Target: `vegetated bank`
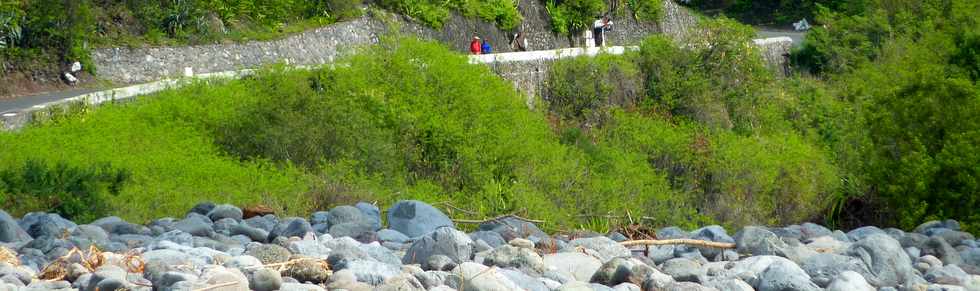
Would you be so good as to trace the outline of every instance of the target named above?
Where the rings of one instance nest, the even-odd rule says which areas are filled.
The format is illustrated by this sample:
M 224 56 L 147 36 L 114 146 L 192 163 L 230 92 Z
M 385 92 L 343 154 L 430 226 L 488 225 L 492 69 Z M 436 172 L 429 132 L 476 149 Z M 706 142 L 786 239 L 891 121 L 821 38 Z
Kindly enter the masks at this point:
M 79 168 L 104 162 L 131 175 L 114 198 L 108 190 L 98 200 L 113 212 L 136 221 L 177 213 L 203 199 L 246 205 L 260 202 L 294 214 L 353 200 L 389 202 L 408 198 L 447 203 L 476 212 L 467 216 L 488 216 L 514 212 L 530 214 L 554 228 L 604 227 L 606 214 L 633 213 L 656 218 L 648 223 L 693 226 L 717 220 L 729 224 L 800 221 L 819 217 L 826 198 L 836 188 L 835 170 L 821 151 L 792 131 L 770 133 L 753 125 L 779 118 L 750 110 L 754 106 L 774 106 L 768 97 L 757 96 L 758 104 L 735 103 L 772 78 L 749 44 L 751 31 L 728 20 L 708 23 L 722 38 L 707 39 L 712 47 L 727 48 L 705 63 L 740 71 L 701 70 L 686 72 L 681 68 L 655 66 L 665 53 L 683 55 L 692 70 L 709 51 L 704 48 L 681 49 L 662 37 L 651 38 L 640 53 L 622 58 L 600 56 L 599 62 L 613 61 L 623 68 L 621 82 L 633 81 L 634 103 L 566 111 L 565 104 L 609 96 L 601 79 L 568 71 L 591 61 L 584 59 L 556 65 L 550 109 L 529 110 L 509 83 L 440 45 L 412 40 L 386 41 L 323 69 L 311 71 L 270 69 L 246 80 L 203 83 L 141 99 L 134 104 L 113 105 L 0 136 L 0 145 L 13 150 L 0 155 L 3 164 L 15 169 L 34 159 L 51 166 L 62 161 Z M 689 97 L 712 109 L 732 107 L 732 113 L 706 112 L 711 121 L 672 119 L 668 103 L 646 97 L 653 88 L 644 85 L 675 82 L 652 77 L 659 72 L 700 76 L 704 82 L 690 82 L 708 95 Z M 8 195 L 50 203 L 73 203 L 19 192 Z M 7 201 L 6 207 L 16 213 L 29 211 L 23 204 Z M 730 73 L 745 74 L 745 82 L 721 79 Z M 563 85 L 570 94 L 587 92 L 596 95 L 560 96 Z M 714 92 L 741 92 L 740 98 L 722 96 Z M 732 125 L 728 127 L 705 126 L 709 121 Z M 724 55 L 743 54 L 728 64 Z M 673 88 L 678 95 L 687 94 L 688 88 Z M 559 82 L 562 73 L 576 77 Z M 597 220 L 579 214 L 598 215 Z
M 510 85 L 440 45 L 410 40 L 385 41 L 330 68 L 307 71 L 271 69 L 250 79 L 192 86 L 126 105 L 108 107 L 0 136 L 0 145 L 14 150 L 0 154 L 4 167 L 18 169 L 32 159 L 84 169 L 105 163 L 129 176 L 116 199 L 100 199 L 131 221 L 176 214 L 203 199 L 247 205 L 262 202 L 295 214 L 350 200 L 380 201 L 381 205 L 405 198 L 451 203 L 476 217 L 518 212 L 546 220 L 545 228 L 602 227 L 618 222 L 605 217 L 627 212 L 650 217 L 649 224 L 691 226 L 714 222 L 728 225 L 777 224 L 822 219 L 848 227 L 874 222 L 910 228 L 918 221 L 934 218 L 957 218 L 968 232 L 978 227 L 975 162 L 977 93 L 973 26 L 975 5 L 954 1 L 929 9 L 907 5 L 919 21 L 936 26 L 914 27 L 897 19 L 870 30 L 864 16 L 893 12 L 870 4 L 862 15 L 832 14 L 825 21 L 839 21 L 829 29 L 817 29 L 794 59 L 812 74 L 777 80 L 765 69 L 749 42 L 752 30 L 726 18 L 704 22 L 701 37 L 684 48 L 658 36 L 647 40 L 636 54 L 561 61 L 552 69 L 544 106 L 529 111 Z M 9 195 L 43 200 L 39 204 L 72 202 L 37 198 L 23 191 Z M 882 38 L 878 30 L 896 28 L 894 37 Z M 942 9 L 946 4 L 969 9 Z

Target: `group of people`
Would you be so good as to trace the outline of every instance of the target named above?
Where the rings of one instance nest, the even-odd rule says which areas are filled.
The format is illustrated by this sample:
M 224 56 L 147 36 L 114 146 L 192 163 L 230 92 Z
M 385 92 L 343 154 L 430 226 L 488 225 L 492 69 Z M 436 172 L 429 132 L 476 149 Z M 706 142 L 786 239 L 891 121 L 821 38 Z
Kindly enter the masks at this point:
M 601 47 L 606 45 L 605 36 L 607 31 L 610 31 L 612 27 L 612 22 L 608 16 L 602 16 L 593 23 L 592 29 L 584 31 L 585 47 Z M 493 49 L 488 40 L 474 35 L 470 44 L 470 52 L 475 55 L 492 53 Z M 528 51 L 528 43 L 522 31 L 515 34 L 511 39 L 510 46 L 513 51 Z
M 493 52 L 492 46 L 490 44 L 487 39 L 482 39 L 478 36 L 474 36 L 470 44 L 470 52 L 475 55 L 482 54 L 489 54 Z M 527 45 L 527 41 L 525 37 L 523 32 L 518 32 L 513 36 L 510 44 L 513 51 L 526 51 L 528 46 Z

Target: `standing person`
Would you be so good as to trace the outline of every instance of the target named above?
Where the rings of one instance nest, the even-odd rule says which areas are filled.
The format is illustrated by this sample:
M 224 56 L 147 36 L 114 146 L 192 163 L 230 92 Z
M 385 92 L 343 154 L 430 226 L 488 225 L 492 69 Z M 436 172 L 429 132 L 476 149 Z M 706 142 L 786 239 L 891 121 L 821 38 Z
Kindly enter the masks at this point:
M 593 28 L 593 32 L 596 46 L 600 47 L 606 45 L 605 38 L 605 32 L 611 28 L 612 23 L 608 16 L 604 16 L 600 19 L 597 19 L 594 23 Z
M 482 54 L 481 53 L 482 49 L 480 41 L 480 37 L 474 36 L 470 44 L 470 50 L 471 54 L 476 55 Z
M 527 41 L 524 35 L 523 31 L 521 31 L 516 34 L 515 34 L 511 43 L 511 46 L 514 51 L 527 51 L 528 49 Z
M 483 40 L 483 42 L 481 48 L 482 54 L 490 54 L 492 53 L 492 49 L 491 46 L 487 40 Z

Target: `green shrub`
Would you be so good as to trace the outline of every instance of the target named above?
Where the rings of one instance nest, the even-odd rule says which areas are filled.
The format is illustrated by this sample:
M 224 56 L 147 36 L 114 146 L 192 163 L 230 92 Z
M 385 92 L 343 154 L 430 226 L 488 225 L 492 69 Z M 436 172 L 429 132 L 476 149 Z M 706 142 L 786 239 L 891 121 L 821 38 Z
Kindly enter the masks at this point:
M 438 0 L 380 0 L 378 4 L 386 8 L 405 15 L 434 28 L 441 28 L 449 18 L 451 10 L 458 10 L 465 16 L 478 17 L 489 22 L 495 23 L 497 27 L 507 30 L 517 27 L 523 19 L 517 9 L 517 2 L 513 0 L 450 0 L 446 1 Z
M 0 204 L 17 215 L 32 211 L 49 211 L 57 213 L 66 218 L 82 222 L 88 222 L 108 215 L 111 211 L 110 200 L 119 194 L 123 186 L 129 179 L 129 171 L 116 169 L 107 164 L 83 168 L 71 166 L 63 162 L 51 167 L 37 160 L 28 160 L 23 167 L 0 170 Z
M 595 122 L 601 122 L 609 107 L 631 107 L 637 104 L 644 94 L 642 77 L 640 71 L 634 63 L 626 57 L 601 54 L 595 57 L 583 57 L 560 60 L 551 65 L 547 81 L 546 97 L 551 111 L 567 119 Z
M 664 11 L 664 5 L 662 1 L 656 0 L 627 0 L 627 5 L 633 12 L 638 20 L 654 22 L 659 21 L 663 17 Z
M 571 35 L 579 33 L 587 29 L 591 29 L 591 25 L 595 19 L 605 13 L 607 5 L 603 0 L 568 0 L 562 1 L 546 0 L 546 8 L 550 17 L 552 28 L 554 31 L 562 34 Z

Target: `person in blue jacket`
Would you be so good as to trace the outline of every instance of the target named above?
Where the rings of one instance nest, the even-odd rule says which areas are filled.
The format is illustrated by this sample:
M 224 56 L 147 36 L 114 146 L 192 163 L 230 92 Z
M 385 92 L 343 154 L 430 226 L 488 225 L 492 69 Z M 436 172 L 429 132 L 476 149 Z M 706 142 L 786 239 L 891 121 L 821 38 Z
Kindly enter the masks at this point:
M 488 41 L 484 39 L 482 43 L 482 49 L 481 53 L 484 54 L 488 54 L 492 53 L 492 49 L 491 46 Z

